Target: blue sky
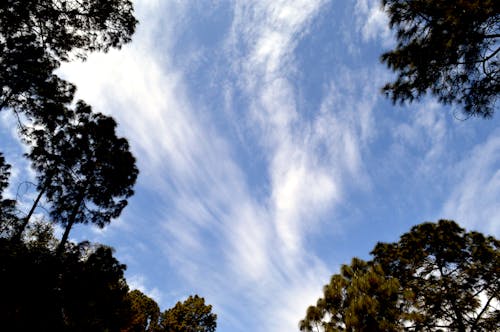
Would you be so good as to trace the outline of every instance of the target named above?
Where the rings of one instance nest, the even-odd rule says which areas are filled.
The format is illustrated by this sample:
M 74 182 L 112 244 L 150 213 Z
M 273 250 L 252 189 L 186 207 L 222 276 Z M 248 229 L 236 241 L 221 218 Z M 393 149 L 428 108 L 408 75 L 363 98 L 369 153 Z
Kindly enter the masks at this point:
M 394 43 L 377 0 L 320 0 L 186 1 L 141 0 L 134 2 L 140 24 L 131 44 L 107 54 L 93 54 L 86 62 L 65 64 L 59 73 L 78 86 L 78 96 L 93 105 L 95 111 L 110 114 L 118 120 L 120 134 L 129 139 L 141 172 L 134 195 L 121 217 L 103 230 L 81 225 L 71 235 L 75 241 L 86 239 L 112 245 L 121 261 L 127 265 L 127 283 L 153 297 L 164 310 L 195 292 L 204 297 L 218 315 L 218 331 L 294 331 L 309 305 L 315 303 L 330 276 L 354 256 L 366 258 L 377 241 L 394 241 L 413 225 L 442 218 L 453 219 L 465 227 L 500 237 L 500 146 L 499 113 L 492 120 L 470 119 L 462 122 L 459 110 L 441 106 L 430 97 L 409 106 L 393 106 L 379 92 L 381 86 L 393 76 L 379 61 L 379 55 Z M 0 133 L 8 161 L 13 164 L 12 191 L 32 175 L 20 154 L 11 119 L 3 112 Z

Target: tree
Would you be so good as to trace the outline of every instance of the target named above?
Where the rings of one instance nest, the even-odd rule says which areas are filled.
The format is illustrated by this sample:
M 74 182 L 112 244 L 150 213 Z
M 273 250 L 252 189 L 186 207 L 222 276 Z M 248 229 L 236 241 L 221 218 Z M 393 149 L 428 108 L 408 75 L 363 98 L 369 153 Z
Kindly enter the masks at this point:
M 61 304 L 63 314 L 62 318 L 66 330 L 75 332 L 98 331 L 121 331 L 128 326 L 131 318 L 131 310 L 127 295 L 128 289 L 124 275 L 125 265 L 121 264 L 113 255 L 111 248 L 101 245 L 93 246 L 85 242 L 77 245 L 70 245 L 66 250 L 65 255 L 61 257 L 62 272 L 60 272 Z
M 350 265 L 342 265 L 340 274 L 333 275 L 329 284 L 323 287 L 324 296 L 318 300 L 316 306 L 310 306 L 307 310 L 306 316 L 299 324 L 300 331 L 364 331 L 368 332 L 379 331 L 400 331 L 402 324 L 399 314 L 400 310 L 398 306 L 400 298 L 398 281 L 394 278 L 386 278 L 379 265 L 371 264 L 355 257 Z
M 129 332 L 157 332 L 158 330 L 160 311 L 158 304 L 152 299 L 147 296 L 138 290 L 134 290 L 128 293 L 128 298 L 131 304 L 132 317 L 130 325 L 126 331 Z
M 4 190 L 8 187 L 9 183 L 10 169 L 10 165 L 6 163 L 5 159 L 2 153 L 0 153 L 0 237 L 9 237 L 18 221 L 15 209 L 16 202 L 11 199 L 4 199 L 3 194 Z
M 118 48 L 130 41 L 138 20 L 133 17 L 133 6 L 130 0 L 85 0 L 81 1 L 71 0 L 6 0 L 1 2 L 0 7 L 0 110 L 5 107 L 29 109 L 28 104 L 37 100 L 39 96 L 48 97 L 46 82 L 57 81 L 59 86 L 66 85 L 61 91 L 51 91 L 58 95 L 64 95 L 68 83 L 56 78 L 53 73 L 59 66 L 61 61 L 67 61 L 73 58 L 85 59 L 88 53 L 94 51 L 107 51 L 112 47 Z
M 316 305 L 309 308 L 304 319 L 300 322 L 299 327 L 302 331 L 445 331 L 492 331 L 497 329 L 500 316 L 498 301 L 500 297 L 500 242 L 492 237 L 488 237 L 476 232 L 467 232 L 452 221 L 441 220 L 437 223 L 426 223 L 413 227 L 409 233 L 403 234 L 397 243 L 378 243 L 372 252 L 373 260 L 366 262 L 355 258 L 350 265 L 343 265 L 340 273 L 333 276 L 330 283 L 324 287 L 324 296 L 319 299 Z
M 30 0 L 5 0 L 0 6 L 0 33 L 4 39 L 15 38 L 19 36 L 31 36 L 35 37 L 31 43 L 39 47 L 56 60 L 67 60 L 72 56 L 85 58 L 88 51 L 107 51 L 112 47 L 120 47 L 125 43 L 129 42 L 131 37 L 134 32 L 137 21 L 133 15 L 133 6 L 130 0 Z
M 216 323 L 217 315 L 211 312 L 213 306 L 209 305 L 205 305 L 204 298 L 194 295 L 196 296 L 189 296 L 189 298 L 183 302 L 179 302 L 172 308 L 165 311 L 160 318 L 160 331 L 171 332 L 214 332 L 216 328 Z
M 51 120 L 47 124 L 35 122 L 34 126 L 25 130 L 25 139 L 31 148 L 27 155 L 37 173 L 39 194 L 18 233 L 17 238 L 21 236 L 38 201 L 44 194 L 50 206 L 50 213 L 52 220 L 65 226 L 65 230 L 60 245 L 61 249 L 67 240 L 71 229 L 74 223 L 91 223 L 103 228 L 113 218 L 118 217 L 133 192 L 132 188 L 137 177 L 138 171 L 135 165 L 135 159 L 130 152 L 127 140 L 116 136 L 116 123 L 113 119 L 102 114 L 94 114 L 89 106 L 79 101 L 74 110 L 64 109 L 60 117 L 51 116 Z
M 396 80 L 383 86 L 383 91 L 395 102 L 416 101 L 428 92 L 437 97 L 442 104 L 456 104 L 463 108 L 463 112 L 469 116 L 489 117 L 493 115 L 497 99 L 500 92 L 499 64 L 500 58 L 500 2 L 493 0 L 477 0 L 459 1 L 437 0 L 381 0 L 390 20 L 390 27 L 396 30 L 397 43 L 394 49 L 383 54 L 380 59 L 397 74 Z
M 47 241 L 53 234 L 45 229 L 28 241 L 17 242 L 4 238 L 0 238 L 0 275 L 2 282 L 0 286 L 0 319 L 2 330 L 11 331 L 113 331 L 118 332 L 127 327 L 130 321 L 130 304 L 127 298 L 128 289 L 123 274 L 125 267 L 114 258 L 110 248 L 102 246 L 93 246 L 86 242 L 66 246 L 64 255 L 56 255 L 52 240 Z
M 487 237 L 477 232 L 466 232 L 453 221 L 441 220 L 437 223 L 426 223 L 413 227 L 409 233 L 403 235 L 397 243 L 378 243 L 372 253 L 376 263 L 380 264 L 387 275 L 397 277 L 401 285 L 401 291 L 410 295 L 407 300 L 408 304 L 412 311 L 408 320 L 416 330 L 434 330 L 440 328 L 446 328 L 453 331 L 492 331 L 498 328 L 500 309 L 495 305 L 500 297 L 500 242 L 492 237 Z

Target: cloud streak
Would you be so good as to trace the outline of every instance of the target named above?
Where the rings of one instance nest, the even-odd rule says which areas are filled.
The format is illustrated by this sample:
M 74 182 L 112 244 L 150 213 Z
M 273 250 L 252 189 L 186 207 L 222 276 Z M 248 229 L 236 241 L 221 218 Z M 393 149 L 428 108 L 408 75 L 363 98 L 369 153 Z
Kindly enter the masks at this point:
M 374 111 L 379 105 L 378 88 L 387 73 L 378 67 L 362 68 L 339 64 L 321 87 L 319 108 L 303 102 L 295 80 L 298 72 L 309 73 L 298 65 L 298 49 L 327 3 L 321 0 L 235 1 L 231 6 L 231 21 L 220 52 L 229 68 L 222 68 L 220 63 L 207 61 L 210 71 L 222 76 L 219 95 L 227 109 L 212 109 L 211 94 L 192 89 L 188 66 L 176 66 L 175 57 L 197 58 L 204 50 L 192 47 L 194 54 L 176 54 L 180 36 L 175 33 L 189 28 L 193 3 L 149 1 L 137 2 L 141 23 L 133 43 L 118 52 L 91 56 L 86 63 L 64 66 L 63 73 L 79 87 L 79 95 L 93 105 L 95 110 L 109 113 L 116 117 L 123 135 L 129 138 L 141 171 L 136 195 L 122 218 L 120 227 L 110 228 L 96 236 L 109 240 L 129 262 L 131 283 L 157 297 L 165 308 L 191 292 L 198 292 L 215 306 L 221 331 L 286 331 L 295 329 L 308 304 L 314 303 L 332 271 L 309 241 L 317 233 L 339 225 L 340 221 L 331 219 L 337 209 L 357 191 L 376 195 L 377 180 L 367 168 L 367 158 L 374 160 L 386 154 L 372 151 L 374 141 L 383 137 L 402 146 L 402 150 L 414 148 L 425 153 L 421 165 L 440 160 L 446 153 L 448 128 L 442 117 L 423 109 L 393 133 L 391 120 L 385 124 Z M 472 158 L 462 161 L 460 169 L 476 169 L 453 189 L 442 213 L 463 218 L 474 204 L 483 208 L 483 219 L 494 220 L 499 214 L 494 196 L 498 198 L 498 135 L 492 135 L 485 147 L 477 146 Z M 356 27 L 345 43 L 360 37 L 363 42 L 388 43 L 390 39 L 383 14 L 373 1 L 358 1 L 356 5 Z M 256 170 L 252 173 L 241 154 L 243 150 L 258 153 L 249 158 Z M 237 127 L 237 133 L 221 132 L 220 121 L 231 128 Z M 477 202 L 482 191 L 488 198 L 483 206 Z M 137 259 L 137 252 L 150 254 L 147 259 Z M 408 189 L 397 184 L 396 196 Z M 421 135 L 430 139 L 418 145 Z M 220 120 L 220 112 L 226 112 L 227 118 Z M 400 173 L 403 166 L 394 160 Z M 491 221 L 491 231 L 499 232 Z M 432 171 L 422 169 L 421 175 Z M 167 285 L 154 288 L 152 284 Z M 354 45 L 340 45 L 349 49 Z

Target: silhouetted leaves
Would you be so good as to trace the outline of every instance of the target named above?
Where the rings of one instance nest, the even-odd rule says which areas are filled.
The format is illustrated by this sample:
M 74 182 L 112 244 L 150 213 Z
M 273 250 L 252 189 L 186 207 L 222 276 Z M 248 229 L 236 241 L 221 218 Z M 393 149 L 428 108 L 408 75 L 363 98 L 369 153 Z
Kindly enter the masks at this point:
M 63 245 L 67 238 L 69 231 L 74 223 L 91 223 L 103 228 L 113 218 L 118 217 L 133 192 L 132 188 L 137 177 L 138 171 L 135 165 L 135 159 L 129 150 L 128 142 L 123 138 L 116 137 L 116 122 L 108 116 L 92 113 L 90 107 L 82 102 L 78 102 L 74 111 L 66 109 L 61 117 L 55 118 L 46 126 L 42 123 L 37 123 L 25 132 L 25 139 L 32 146 L 28 156 L 37 172 L 38 182 L 38 190 L 44 194 L 50 206 L 50 213 L 52 220 L 65 226 L 66 230 L 61 241 Z
M 372 253 L 374 260 L 367 262 L 354 258 L 350 265 L 343 265 L 340 274 L 333 275 L 330 283 L 324 287 L 324 293 L 315 306 L 311 306 L 299 326 L 302 331 L 313 331 L 320 326 L 326 331 L 438 331 L 442 329 L 461 332 L 470 331 L 492 331 L 497 329 L 500 312 L 496 304 L 500 297 L 500 242 L 492 237 L 488 237 L 476 232 L 467 232 L 452 221 L 442 220 L 437 223 L 426 223 L 413 227 L 410 232 L 402 235 L 398 243 L 378 243 Z
M 465 114 L 483 117 L 491 117 L 500 91 L 499 63 L 500 59 L 500 2 L 495 0 L 478 0 L 460 1 L 438 0 L 381 0 L 390 18 L 390 27 L 396 31 L 397 43 L 396 48 L 383 54 L 381 60 L 398 75 L 396 80 L 383 88 L 384 92 L 395 102 L 414 101 L 429 92 L 437 97 L 439 101 L 445 104 L 456 104 L 462 106 Z
M 120 47 L 129 41 L 134 32 L 137 21 L 133 15 L 133 7 L 130 0 L 83 0 L 79 1 L 69 0 L 3 0 L 0 4 L 0 111 L 7 106 L 17 112 L 21 112 L 41 118 L 49 112 L 54 112 L 53 108 L 70 103 L 74 96 L 74 86 L 54 75 L 54 70 L 60 66 L 60 62 L 76 58 L 85 59 L 88 53 L 94 51 L 107 51 L 112 47 Z
M 18 221 L 15 209 L 16 202 L 13 200 L 4 198 L 3 195 L 4 190 L 8 187 L 9 183 L 10 169 L 10 165 L 6 163 L 5 159 L 2 153 L 0 153 L 0 238 L 5 237 L 11 236 L 13 231 L 14 231 Z
M 101 246 L 93 247 L 86 243 L 69 246 L 62 255 L 56 255 L 54 247 L 48 246 L 44 238 L 35 238 L 26 243 L 0 238 L 0 274 L 2 278 L 0 304 L 0 320 L 3 331 L 120 331 L 130 323 L 130 307 L 126 297 L 128 289 L 123 276 L 125 266 L 119 263 L 112 255 L 111 249 Z

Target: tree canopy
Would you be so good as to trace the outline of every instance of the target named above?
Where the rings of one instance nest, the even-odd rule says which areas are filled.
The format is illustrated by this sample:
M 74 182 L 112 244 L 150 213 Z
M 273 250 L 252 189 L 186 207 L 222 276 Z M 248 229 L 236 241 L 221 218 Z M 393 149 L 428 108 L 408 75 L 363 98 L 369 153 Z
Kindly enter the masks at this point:
M 14 227 L 17 223 L 17 218 L 15 208 L 15 200 L 4 198 L 3 195 L 4 190 L 8 187 L 9 183 L 10 169 L 10 165 L 6 163 L 5 159 L 0 151 L 0 237 L 2 237 L 10 234 L 14 231 Z
M 500 90 L 499 64 L 500 58 L 500 2 L 493 0 L 477 0 L 459 1 L 437 0 L 381 0 L 390 20 L 390 27 L 395 30 L 397 39 L 396 47 L 381 56 L 381 60 L 398 75 L 396 80 L 383 86 L 383 91 L 395 102 L 400 102 L 417 100 L 428 92 L 437 97 L 440 102 L 446 104 L 455 104 L 462 108 L 464 113 L 470 116 L 489 117 L 493 115 Z
M 165 311 L 160 318 L 160 331 L 169 332 L 215 332 L 217 324 L 216 323 L 217 315 L 212 312 L 212 306 L 205 304 L 204 298 L 194 295 L 196 296 L 190 296 L 183 302 L 178 301 L 174 307 Z
M 30 241 L 18 242 L 11 241 L 7 238 L 0 238 L 0 274 L 2 278 L 0 304 L 0 318 L 2 329 L 9 331 L 118 331 L 128 326 L 130 319 L 130 307 L 127 301 L 128 288 L 123 275 L 125 267 L 114 258 L 110 248 L 98 245 L 94 246 L 86 242 L 66 246 L 63 255 L 56 255 L 52 232 L 39 228 L 31 237 Z
M 129 41 L 136 28 L 137 21 L 133 15 L 133 6 L 130 0 L 110 0 L 106 1 L 96 0 L 5 0 L 0 3 L 0 111 L 7 107 L 17 112 L 23 112 L 30 115 L 37 115 L 43 111 L 47 112 L 54 103 L 71 103 L 76 87 L 53 74 L 61 62 L 76 58 L 85 59 L 89 51 L 107 51 L 111 48 L 118 48 Z
M 133 194 L 132 188 L 137 177 L 138 171 L 135 165 L 135 159 L 130 152 L 127 140 L 116 136 L 116 122 L 111 118 L 102 114 L 92 112 L 90 107 L 82 102 L 78 102 L 74 110 L 65 109 L 60 118 L 56 118 L 47 125 L 35 122 L 34 127 L 25 130 L 25 139 L 31 147 L 28 156 L 37 172 L 39 193 L 45 195 L 49 204 L 52 220 L 65 226 L 66 230 L 63 236 L 62 245 L 66 241 L 68 233 L 74 223 L 90 223 L 102 227 L 118 216 L 127 203 L 127 198 Z
M 76 58 L 85 59 L 89 51 L 107 51 L 112 47 L 120 47 L 130 40 L 137 22 L 133 15 L 132 3 L 128 0 L 7 0 L 0 3 L 0 110 L 11 109 L 17 116 L 20 135 L 29 148 L 26 154 L 36 173 L 38 195 L 26 216 L 16 210 L 16 201 L 2 197 L 9 184 L 10 167 L 0 151 L 0 292 L 0 320 L 2 329 L 10 331 L 98 331 L 121 332 L 200 331 L 215 332 L 216 315 L 211 313 L 211 307 L 196 295 L 161 314 L 157 302 L 136 290 L 130 292 L 124 276 L 125 266 L 116 259 L 110 247 L 85 241 L 77 244 L 67 240 L 73 223 L 93 223 L 101 228 L 120 214 L 132 194 L 138 171 L 127 140 L 116 135 L 117 124 L 113 118 L 94 111 L 83 101 L 74 102 L 75 86 L 53 74 L 61 62 Z M 34 211 L 43 197 L 48 206 L 48 212 L 34 222 L 29 223 Z M 65 229 L 60 241 L 54 236 L 53 223 L 63 225 Z
M 128 293 L 128 298 L 131 304 L 132 318 L 127 332 L 157 332 L 159 331 L 158 327 L 160 314 L 160 309 L 158 305 L 155 301 L 138 290 L 134 290 Z
M 299 324 L 300 331 L 437 331 L 444 330 L 464 332 L 469 331 L 492 331 L 497 329 L 500 316 L 500 309 L 497 305 L 500 297 L 500 241 L 492 237 L 488 237 L 476 232 L 467 232 L 452 221 L 441 220 L 437 223 L 425 223 L 415 226 L 395 243 L 378 243 L 372 252 L 373 260 L 366 262 L 355 258 L 350 265 L 343 265 L 339 274 L 333 275 L 329 284 L 324 287 L 324 294 L 315 305 L 308 308 L 306 316 Z

